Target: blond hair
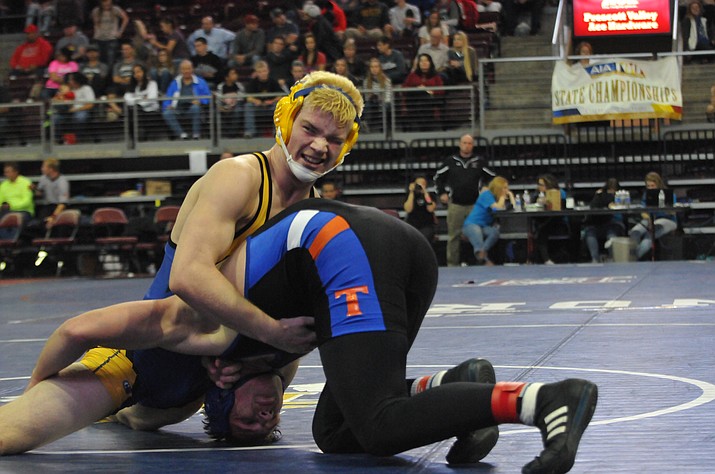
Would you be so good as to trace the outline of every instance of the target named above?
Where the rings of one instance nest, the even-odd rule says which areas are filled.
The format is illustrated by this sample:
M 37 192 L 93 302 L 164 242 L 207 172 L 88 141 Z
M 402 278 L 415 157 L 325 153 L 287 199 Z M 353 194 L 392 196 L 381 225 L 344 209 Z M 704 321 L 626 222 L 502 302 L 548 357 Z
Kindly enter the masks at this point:
M 497 176 L 491 180 L 488 186 L 489 191 L 497 198 L 498 198 L 502 195 L 503 191 L 508 185 L 508 180 L 501 176 Z
M 648 182 L 652 182 L 656 184 L 657 189 L 666 189 L 667 187 L 664 182 L 660 175 L 656 172 L 649 172 L 645 177 L 644 181 L 647 183 Z
M 472 68 L 472 62 L 471 60 L 469 38 L 466 33 L 462 31 L 458 31 L 453 35 L 453 39 L 459 37 L 462 41 L 462 46 L 460 51 L 457 51 L 462 54 L 465 73 L 468 81 L 472 82 L 474 76 L 474 72 Z
M 60 167 L 60 163 L 58 159 L 54 158 L 48 158 L 44 160 L 44 163 L 47 167 L 56 171 L 59 171 Z
M 330 87 L 317 88 L 307 95 L 304 102 L 305 106 L 330 113 L 341 126 L 350 124 L 362 115 L 364 104 L 362 95 L 351 81 L 345 77 L 331 72 L 323 71 L 314 71 L 304 77 L 301 81 L 304 88 L 321 85 L 325 85 Z

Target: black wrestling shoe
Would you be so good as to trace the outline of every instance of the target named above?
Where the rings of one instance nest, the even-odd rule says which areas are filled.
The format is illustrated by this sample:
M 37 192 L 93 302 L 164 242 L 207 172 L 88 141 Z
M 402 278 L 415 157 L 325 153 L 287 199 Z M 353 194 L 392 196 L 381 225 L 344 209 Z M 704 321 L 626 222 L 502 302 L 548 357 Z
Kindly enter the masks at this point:
M 473 431 L 457 437 L 446 457 L 447 462 L 452 465 L 461 464 L 476 463 L 488 455 L 496 444 L 499 436 L 498 426 L 494 426 Z M 490 362 L 484 359 L 472 358 L 447 371 L 441 380 L 441 384 L 456 382 L 496 383 L 494 368 Z
M 540 455 L 522 468 L 522 474 L 555 474 L 568 472 L 573 466 L 580 440 L 594 413 L 597 402 L 597 386 L 585 380 L 575 379 L 569 379 L 565 381 L 543 385 L 537 394 L 535 424 L 541 431 L 544 448 Z

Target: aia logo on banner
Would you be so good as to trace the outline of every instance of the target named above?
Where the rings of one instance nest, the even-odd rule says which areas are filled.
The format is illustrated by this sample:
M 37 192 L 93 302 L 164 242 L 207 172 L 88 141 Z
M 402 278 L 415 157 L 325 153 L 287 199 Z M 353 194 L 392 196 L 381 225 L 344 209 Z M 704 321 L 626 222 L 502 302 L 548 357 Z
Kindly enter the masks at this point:
M 344 297 L 346 298 L 347 312 L 346 316 L 349 317 L 358 316 L 363 314 L 360 308 L 358 298 L 358 294 L 369 294 L 368 287 L 365 285 L 341 290 L 335 292 L 335 300 Z

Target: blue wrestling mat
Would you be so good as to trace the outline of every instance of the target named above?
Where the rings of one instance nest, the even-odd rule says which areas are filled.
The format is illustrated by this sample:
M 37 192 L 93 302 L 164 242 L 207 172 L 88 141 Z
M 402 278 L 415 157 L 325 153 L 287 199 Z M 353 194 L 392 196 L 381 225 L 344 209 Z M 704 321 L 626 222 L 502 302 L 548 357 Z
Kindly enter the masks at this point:
M 665 262 L 623 264 L 441 268 L 438 291 L 408 360 L 408 375 L 427 375 L 475 356 L 486 357 L 495 365 L 497 379 L 550 382 L 569 377 L 588 378 L 599 385 L 599 403 L 591 425 L 583 436 L 573 472 L 596 473 L 715 472 L 715 268 L 713 262 Z M 324 380 L 317 351 L 305 357 L 292 385 L 287 389 L 281 427 L 283 439 L 271 446 L 239 448 L 210 440 L 203 433 L 201 415 L 153 433 L 135 432 L 113 423 L 99 423 L 25 455 L 0 458 L 0 472 L 246 472 L 257 473 L 301 471 L 306 472 L 455 472 L 444 460 L 452 439 L 390 457 L 378 458 L 365 455 L 324 455 L 315 447 L 310 430 L 311 418 Z M 0 405 L 21 394 L 44 341 L 63 320 L 89 309 L 131 299 L 141 299 L 150 279 L 114 280 L 59 279 L 36 281 L 0 281 Z M 516 472 L 543 449 L 538 430 L 517 425 L 502 425 L 499 444 L 480 464 L 455 470 L 496 474 Z

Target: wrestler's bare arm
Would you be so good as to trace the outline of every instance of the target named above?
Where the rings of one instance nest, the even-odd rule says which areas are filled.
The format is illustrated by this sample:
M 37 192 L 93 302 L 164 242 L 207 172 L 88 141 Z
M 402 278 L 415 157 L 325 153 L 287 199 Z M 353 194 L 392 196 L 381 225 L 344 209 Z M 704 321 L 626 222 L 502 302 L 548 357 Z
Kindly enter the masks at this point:
M 28 389 L 42 380 L 54 375 L 81 357 L 85 351 L 97 346 L 111 347 L 122 349 L 143 349 L 159 347 L 191 354 L 220 355 L 235 337 L 235 333 L 218 325 L 207 318 L 200 318 L 190 307 L 174 296 L 166 299 L 138 301 L 123 303 L 87 312 L 66 321 L 50 336 L 39 357 L 31 378 Z
M 245 222 L 248 216 L 253 216 L 257 208 L 261 175 L 257 160 L 249 155 L 217 162 L 189 193 L 187 210 L 182 210 L 177 221 L 178 243 L 170 279 L 170 288 L 200 313 L 211 317 L 244 335 L 291 352 L 305 352 L 312 348 L 314 337 L 313 332 L 302 326 L 306 323 L 296 318 L 288 322 L 277 321 L 246 300 L 216 267 L 215 263 L 221 259 L 232 241 L 237 223 Z M 286 332 L 286 326 L 292 331 Z

